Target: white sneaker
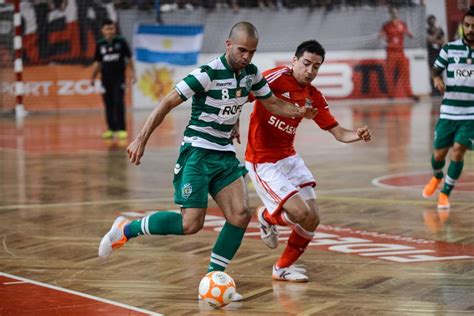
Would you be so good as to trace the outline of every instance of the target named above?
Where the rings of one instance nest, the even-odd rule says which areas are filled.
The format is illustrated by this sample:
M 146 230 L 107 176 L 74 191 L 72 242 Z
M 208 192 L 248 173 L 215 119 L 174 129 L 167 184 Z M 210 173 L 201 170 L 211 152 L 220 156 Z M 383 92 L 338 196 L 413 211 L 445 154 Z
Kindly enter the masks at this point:
M 99 257 L 104 258 L 110 255 L 112 251 L 121 247 L 128 241 L 126 237 L 123 232 L 124 226 L 131 221 L 122 216 L 118 216 L 112 225 L 111 229 L 105 234 L 100 243 L 98 253 Z
M 281 281 L 298 282 L 307 282 L 308 278 L 301 269 L 302 268 L 296 268 L 293 266 L 281 268 L 276 268 L 278 267 L 274 266 L 273 267 L 272 279 Z
M 232 299 L 232 302 L 238 302 L 243 300 L 243 296 L 240 294 L 236 292 L 235 292 Z M 198 300 L 201 300 L 201 296 L 199 294 L 198 296 Z
M 278 239 L 279 233 L 277 227 L 274 225 L 269 224 L 264 218 L 263 215 L 265 208 L 266 207 L 262 206 L 257 209 L 257 213 L 260 226 L 260 232 L 261 238 L 265 245 L 270 248 L 274 249 L 278 247 Z

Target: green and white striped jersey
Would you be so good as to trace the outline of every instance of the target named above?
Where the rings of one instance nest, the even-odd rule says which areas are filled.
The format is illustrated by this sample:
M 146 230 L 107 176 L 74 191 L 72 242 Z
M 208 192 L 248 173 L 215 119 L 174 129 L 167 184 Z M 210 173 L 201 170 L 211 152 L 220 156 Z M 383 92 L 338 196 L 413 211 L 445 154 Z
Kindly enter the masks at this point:
M 255 65 L 249 64 L 237 74 L 229 65 L 224 55 L 194 70 L 181 81 L 176 84 L 175 89 L 184 101 L 193 96 L 191 117 L 184 133 L 184 143 L 193 143 L 191 146 L 221 151 L 235 151 L 231 138 L 231 133 L 234 126 L 239 119 L 242 107 L 247 101 L 250 91 L 257 98 L 262 99 L 269 98 L 272 94 L 267 82 Z
M 440 110 L 440 118 L 452 120 L 474 120 L 474 51 L 461 39 L 445 44 L 441 50 L 434 64 L 435 67 L 446 71 L 445 91 Z

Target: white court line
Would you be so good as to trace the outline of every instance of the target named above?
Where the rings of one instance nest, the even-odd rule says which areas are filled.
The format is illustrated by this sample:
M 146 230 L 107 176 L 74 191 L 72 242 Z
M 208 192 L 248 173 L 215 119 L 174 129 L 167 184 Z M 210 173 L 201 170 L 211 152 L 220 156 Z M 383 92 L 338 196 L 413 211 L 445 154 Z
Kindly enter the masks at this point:
M 59 287 L 44 283 L 24 278 L 12 275 L 4 272 L 0 272 L 0 276 L 4 276 L 10 278 L 19 280 L 24 282 L 33 284 L 44 287 L 63 292 L 79 296 L 93 300 L 101 302 L 131 310 L 143 313 L 150 315 L 156 316 L 163 315 L 161 314 L 155 313 L 147 310 L 125 304 L 98 297 L 91 295 Z

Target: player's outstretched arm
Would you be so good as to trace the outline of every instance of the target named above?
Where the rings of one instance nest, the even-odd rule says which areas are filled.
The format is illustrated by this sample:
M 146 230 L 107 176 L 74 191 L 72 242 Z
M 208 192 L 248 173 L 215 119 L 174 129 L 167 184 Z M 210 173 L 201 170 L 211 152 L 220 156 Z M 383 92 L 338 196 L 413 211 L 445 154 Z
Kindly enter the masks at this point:
M 153 132 L 162 122 L 168 113 L 175 107 L 182 103 L 183 101 L 178 93 L 173 89 L 169 94 L 164 97 L 159 106 L 155 108 L 149 116 L 147 120 L 135 139 L 131 142 L 127 148 L 128 157 L 130 162 L 136 165 L 140 165 L 140 160 L 144 153 L 145 147 L 147 142 L 149 138 Z
M 264 105 L 267 110 L 274 114 L 279 115 L 285 117 L 303 117 L 309 119 L 313 119 L 317 113 L 317 108 L 298 107 L 292 104 L 282 100 L 273 95 L 269 98 L 265 99 L 260 99 L 261 103 Z
M 344 143 L 350 143 L 362 140 L 368 143 L 371 139 L 371 133 L 367 126 L 362 127 L 357 129 L 358 130 L 352 130 L 346 129 L 338 125 L 338 126 L 335 127 L 329 130 L 329 131 L 336 139 L 337 140 Z

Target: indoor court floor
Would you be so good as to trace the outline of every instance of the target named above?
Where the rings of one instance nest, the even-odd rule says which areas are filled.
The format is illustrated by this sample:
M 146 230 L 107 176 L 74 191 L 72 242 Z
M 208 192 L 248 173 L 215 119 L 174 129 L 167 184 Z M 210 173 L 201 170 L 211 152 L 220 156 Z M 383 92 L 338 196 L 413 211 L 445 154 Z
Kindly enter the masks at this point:
M 298 262 L 308 270 L 310 282 L 301 284 L 271 281 L 271 269 L 284 247 L 289 231 L 281 228 L 279 249 L 269 250 L 260 239 L 255 215 L 242 245 L 227 271 L 236 281 L 238 292 L 244 295 L 244 300 L 215 311 L 197 299 L 198 283 L 205 273 L 213 243 L 224 221 L 221 213 L 211 201 L 204 229 L 193 236 L 151 236 L 135 238 L 104 261 L 97 257 L 99 241 L 119 214 L 133 219 L 155 211 L 178 209 L 173 202 L 172 174 L 183 132 L 191 110 L 184 105 L 174 110 L 152 136 L 140 166 L 129 164 L 125 151 L 127 142 L 103 141 L 100 137 L 105 128 L 102 111 L 32 114 L 19 123 L 11 118 L 0 118 L 0 315 L 144 315 L 148 314 L 189 315 L 474 315 L 474 153 L 466 154 L 463 174 L 451 196 L 451 211 L 437 211 L 436 197 L 426 200 L 421 197 L 422 187 L 431 175 L 430 157 L 434 126 L 438 116 L 439 100 L 426 98 L 419 102 L 346 102 L 330 107 L 342 127 L 354 128 L 366 124 L 372 129 L 373 141 L 369 143 L 340 144 L 310 121 L 302 123 L 297 134 L 296 148 L 316 177 L 321 224 L 313 241 Z M 150 110 L 128 112 L 129 139 L 138 132 Z M 246 105 L 241 116 L 241 128 L 245 141 L 251 105 Z M 261 203 L 249 184 L 250 206 L 254 209 Z M 238 157 L 243 160 L 244 145 L 237 145 Z

